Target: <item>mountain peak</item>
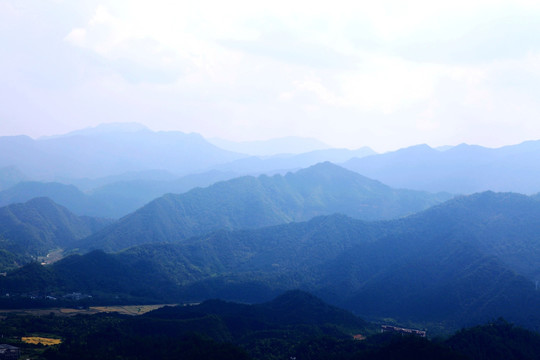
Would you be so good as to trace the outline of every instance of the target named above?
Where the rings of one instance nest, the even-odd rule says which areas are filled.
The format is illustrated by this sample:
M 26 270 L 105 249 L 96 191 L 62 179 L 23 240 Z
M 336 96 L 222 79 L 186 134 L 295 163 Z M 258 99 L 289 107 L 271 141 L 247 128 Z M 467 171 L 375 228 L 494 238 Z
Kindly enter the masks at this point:
M 358 175 L 358 174 L 350 170 L 344 168 L 329 161 L 324 161 L 326 162 L 321 162 L 306 168 L 296 171 L 295 174 L 300 175 L 311 174 L 319 176 L 322 175 L 326 175 L 337 172 L 342 173 L 348 173 Z
M 114 133 L 123 132 L 127 133 L 132 132 L 147 131 L 151 131 L 147 127 L 141 124 L 134 122 L 116 122 L 114 123 L 103 123 L 96 126 L 73 132 L 73 133 L 86 134 L 91 135 L 91 134 Z
M 80 130 L 76 130 L 65 134 L 49 136 L 40 138 L 41 139 L 51 139 L 63 137 L 67 137 L 81 135 L 87 136 L 90 135 L 97 135 L 115 133 L 131 133 L 143 131 L 150 131 L 150 129 L 143 125 L 135 122 L 116 122 L 112 123 L 103 123 L 93 127 L 88 127 Z

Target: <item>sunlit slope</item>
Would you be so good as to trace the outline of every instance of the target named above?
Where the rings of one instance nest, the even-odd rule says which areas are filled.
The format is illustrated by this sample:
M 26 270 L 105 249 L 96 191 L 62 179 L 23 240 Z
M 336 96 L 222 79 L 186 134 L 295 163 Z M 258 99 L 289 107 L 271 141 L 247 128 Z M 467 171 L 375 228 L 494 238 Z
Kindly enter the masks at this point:
M 180 195 L 169 194 L 155 200 L 111 226 L 88 238 L 83 246 L 89 249 L 119 250 L 127 247 L 146 243 L 178 241 L 192 236 L 201 235 L 220 229 L 249 229 L 297 221 L 309 220 L 315 216 L 339 213 L 360 219 L 368 220 L 391 219 L 411 214 L 420 211 L 450 198 L 450 194 L 434 194 L 414 191 L 393 189 L 383 184 L 327 162 L 285 175 L 250 177 L 243 177 L 217 183 L 206 188 L 199 188 Z

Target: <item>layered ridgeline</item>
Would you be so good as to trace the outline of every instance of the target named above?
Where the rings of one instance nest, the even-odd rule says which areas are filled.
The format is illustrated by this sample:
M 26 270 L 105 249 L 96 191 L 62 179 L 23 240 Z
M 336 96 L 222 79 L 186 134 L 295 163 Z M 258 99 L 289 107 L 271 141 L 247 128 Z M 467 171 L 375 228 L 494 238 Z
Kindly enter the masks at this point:
M 298 154 L 330 148 L 330 146 L 318 140 L 311 138 L 290 136 L 286 137 L 266 140 L 252 141 L 242 141 L 238 142 L 217 138 L 212 138 L 206 139 L 211 143 L 223 149 L 239 153 L 247 154 L 253 156 L 269 156 L 276 155 L 276 153 L 287 154 Z
M 315 216 L 339 213 L 366 220 L 389 219 L 407 215 L 427 208 L 450 198 L 450 194 L 434 194 L 405 190 L 397 190 L 330 163 L 320 163 L 309 168 L 284 175 L 249 177 L 242 177 L 214 184 L 206 188 L 198 188 L 179 195 L 169 194 L 155 200 L 116 223 L 86 239 L 81 246 L 88 249 L 118 250 L 139 244 L 176 241 L 222 229 L 247 229 L 311 219 Z
M 8 166 L 6 167 L 0 167 L 0 190 L 6 189 L 10 187 L 15 185 L 20 182 L 26 180 L 26 176 L 21 172 L 14 166 Z
M 0 208 L 0 269 L 4 270 L 11 267 L 15 267 L 35 259 L 39 256 L 45 256 L 49 251 L 60 248 L 75 247 L 77 241 L 110 224 L 112 220 L 76 216 L 65 208 L 56 204 L 48 198 L 36 198 L 25 203 L 15 204 Z
M 267 143 L 274 144 L 272 156 L 252 156 L 223 149 L 210 143 L 199 134 L 193 133 L 188 134 L 176 131 L 163 131 L 155 132 L 139 124 L 133 123 L 118 123 L 116 124 L 105 124 L 61 135 L 36 139 L 25 136 L 10 136 L 0 137 L 0 190 L 15 184 L 14 180 L 23 178 L 36 181 L 57 181 L 65 183 L 77 184 L 98 178 L 118 176 L 127 173 L 141 173 L 155 171 L 181 176 L 214 170 L 238 173 L 242 175 L 255 175 L 303 168 L 324 161 L 343 162 L 355 157 L 361 157 L 374 154 L 373 150 L 365 147 L 357 150 L 339 149 L 331 149 L 308 151 L 304 153 L 281 154 L 299 145 L 299 149 L 305 148 L 299 138 L 285 139 L 276 139 Z
M 81 191 L 73 185 L 68 185 L 55 182 L 46 182 L 24 181 L 0 192 L 0 206 L 6 206 L 12 204 L 22 203 L 38 197 L 46 197 L 58 204 L 67 208 L 75 214 L 80 215 L 108 217 L 107 204 L 91 197 Z
M 231 171 L 237 173 L 250 175 L 269 174 L 281 172 L 288 170 L 295 170 L 308 167 L 321 162 L 343 163 L 351 159 L 367 157 L 376 154 L 373 150 L 367 147 L 354 150 L 344 149 L 333 149 L 317 150 L 299 154 L 280 154 L 266 157 L 252 156 L 240 159 L 224 164 L 216 166 L 216 169 L 223 171 Z
M 206 298 L 220 298 L 252 302 L 267 300 L 286 289 L 299 288 L 311 291 L 335 305 L 339 305 L 366 317 L 393 318 L 401 322 L 437 324 L 454 327 L 486 321 L 501 316 L 532 328 L 540 329 L 540 292 L 535 284 L 540 276 L 540 246 L 538 240 L 540 229 L 540 202 L 524 195 L 488 192 L 454 199 L 415 215 L 396 220 L 369 223 L 340 215 L 318 217 L 308 222 L 287 224 L 255 230 L 223 231 L 175 244 L 149 244 L 113 254 L 97 251 L 84 255 L 71 256 L 50 266 L 28 266 L 0 278 L 0 288 L 13 294 L 24 294 L 30 291 L 56 295 L 76 291 L 96 295 L 94 299 L 119 296 L 127 301 L 139 300 L 170 301 L 199 301 Z
M 479 146 L 462 144 L 443 151 L 437 150 L 425 145 L 419 145 L 383 154 L 349 160 L 342 165 L 365 176 L 381 181 L 392 187 L 438 192 L 443 191 L 466 194 L 490 190 L 495 191 L 508 191 L 529 194 L 540 192 L 538 181 L 540 174 L 540 141 L 529 141 L 521 144 L 492 149 Z
M 179 178 L 162 180 L 156 179 L 130 179 L 120 180 L 108 179 L 89 181 L 93 184 L 106 183 L 83 192 L 77 186 L 53 182 L 24 181 L 0 192 L 0 206 L 29 201 L 36 197 L 47 197 L 78 215 L 112 218 L 119 218 L 132 212 L 154 199 L 168 193 L 182 193 L 196 187 L 208 186 L 218 181 L 233 178 L 235 174 L 217 171 L 211 171 L 203 173 L 188 175 Z M 134 173 L 134 178 L 140 175 Z M 82 180 L 80 185 L 85 185 Z
M 109 124 L 54 137 L 35 139 L 25 136 L 0 137 L 0 167 L 15 166 L 31 179 L 44 180 L 53 180 L 69 178 L 93 178 L 144 170 L 165 170 L 177 174 L 187 174 L 205 170 L 215 165 L 232 161 L 244 157 L 243 155 L 223 150 L 211 144 L 198 134 L 187 134 L 180 132 L 154 132 L 138 124 Z

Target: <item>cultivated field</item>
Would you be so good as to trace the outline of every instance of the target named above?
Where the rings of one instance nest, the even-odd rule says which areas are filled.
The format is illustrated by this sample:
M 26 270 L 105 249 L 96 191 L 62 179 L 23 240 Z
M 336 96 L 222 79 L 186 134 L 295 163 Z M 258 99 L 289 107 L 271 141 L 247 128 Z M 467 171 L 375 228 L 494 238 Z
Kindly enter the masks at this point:
M 70 316 L 78 314 L 86 314 L 90 315 L 105 312 L 117 312 L 121 314 L 132 315 L 141 315 L 150 311 L 166 306 L 173 306 L 177 304 L 157 304 L 155 305 L 137 305 L 115 306 L 99 306 L 79 309 L 71 308 L 59 308 L 37 309 L 0 310 L 0 314 L 13 314 L 43 316 L 51 314 L 63 316 Z
M 41 344 L 46 346 L 57 345 L 61 343 L 61 339 L 52 338 L 40 337 L 22 337 L 21 340 L 25 343 L 37 345 L 37 344 Z

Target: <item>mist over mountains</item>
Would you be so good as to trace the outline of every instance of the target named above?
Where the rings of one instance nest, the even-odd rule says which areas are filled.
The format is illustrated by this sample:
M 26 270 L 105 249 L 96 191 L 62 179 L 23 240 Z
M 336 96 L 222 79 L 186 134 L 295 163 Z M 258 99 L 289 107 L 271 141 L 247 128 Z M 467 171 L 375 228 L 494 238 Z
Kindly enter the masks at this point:
M 0 190 L 9 188 L 13 186 L 26 179 L 26 176 L 19 170 L 14 166 L 8 166 L 0 168 Z
M 451 198 L 449 193 L 434 194 L 405 190 L 397 190 L 327 162 L 318 164 L 298 172 L 282 175 L 251 177 L 242 177 L 215 184 L 206 188 L 199 188 L 180 195 L 168 194 L 153 201 L 109 227 L 87 239 L 85 248 L 94 248 L 110 250 L 119 250 L 130 246 L 147 243 L 176 241 L 222 229 L 239 229 L 254 228 L 291 222 L 308 220 L 316 216 L 340 213 L 364 220 L 374 220 L 395 218 L 411 214 Z
M 540 330 L 540 297 L 537 284 L 540 279 L 540 184 L 540 143 L 533 141 L 497 149 L 466 145 L 437 149 L 422 145 L 378 155 L 370 149 L 308 149 L 319 144 L 303 139 L 290 138 L 272 142 L 239 145 L 253 154 L 279 143 L 310 150 L 300 153 L 280 151 L 255 156 L 221 149 L 199 135 L 174 132 L 154 132 L 137 124 L 101 126 L 60 136 L 34 140 L 24 137 L 0 137 L 0 248 L 0 270 L 8 273 L 0 278 L 0 303 L 12 307 L 63 299 L 66 294 L 83 293 L 91 297 L 89 303 L 197 302 L 215 298 L 251 303 L 268 301 L 287 290 L 300 289 L 370 320 L 392 319 L 394 323 L 442 329 L 449 331 L 503 317 L 531 329 Z
M 0 137 L 0 151 L 4 154 L 0 159 L 0 167 L 14 165 L 23 173 L 34 179 L 52 180 L 64 178 L 93 178 L 145 170 L 165 170 L 178 174 L 187 174 L 207 169 L 213 165 L 238 159 L 242 155 L 220 149 L 209 143 L 197 134 L 186 134 L 179 132 L 153 132 L 143 127 L 123 126 L 113 126 L 103 125 L 93 129 L 84 130 L 63 136 L 33 140 L 26 136 Z
M 172 181 L 184 176 L 201 175 L 201 182 L 193 186 L 207 186 L 212 182 L 202 180 L 203 175 L 217 171 L 227 173 L 219 181 L 241 175 L 283 174 L 326 161 L 332 162 L 393 187 L 434 192 L 462 193 L 467 194 L 483 191 L 510 191 L 531 194 L 540 192 L 536 183 L 540 170 L 540 146 L 537 140 L 515 145 L 492 149 L 479 146 L 462 144 L 457 146 L 434 149 L 426 145 L 420 145 L 378 155 L 369 148 L 361 147 L 356 150 L 332 149 L 309 139 L 297 138 L 283 138 L 238 146 L 237 150 L 245 149 L 246 153 L 218 148 L 216 139 L 209 141 L 197 134 L 186 134 L 179 132 L 154 132 L 139 124 L 122 124 L 106 124 L 58 136 L 34 139 L 23 136 L 0 137 L 0 190 L 6 190 L 22 181 L 54 181 L 77 186 L 81 191 L 88 192 L 108 184 L 130 181 L 163 182 Z M 166 192 L 157 195 L 150 191 L 154 197 L 170 192 L 188 191 L 184 188 L 165 187 Z M 267 150 L 262 151 L 253 150 L 258 146 Z M 163 186 L 149 183 L 150 188 Z M 152 198 L 144 197 L 146 203 Z M 140 201 L 133 204 L 142 205 Z
M 216 169 L 220 166 L 221 170 L 230 171 L 234 170 L 241 174 L 258 174 L 265 171 L 288 170 L 309 166 L 322 161 L 346 161 L 353 157 L 370 155 L 375 152 L 367 148 L 356 151 L 343 149 L 313 150 L 313 146 L 306 147 L 301 144 L 306 140 L 299 138 L 283 138 L 268 142 L 270 144 L 281 144 L 287 148 L 311 149 L 302 153 L 282 154 L 279 147 L 274 148 L 274 156 L 266 156 L 262 158 L 222 149 L 205 140 L 200 134 L 168 131 L 154 132 L 143 126 L 135 123 L 112 123 L 77 131 L 62 135 L 40 138 L 35 140 L 25 136 L 16 136 L 0 137 L 0 150 L 3 154 L 0 158 L 0 166 L 6 174 L 1 177 L 7 179 L 15 177 L 14 171 L 18 171 L 30 180 L 78 181 L 85 178 L 93 179 L 106 177 L 121 176 L 125 173 L 141 173 L 142 177 L 150 171 L 160 171 L 162 175 L 167 172 L 177 177 Z M 251 158 L 245 163 L 226 164 L 245 158 Z M 253 167 L 252 161 L 259 161 L 257 168 Z
M 252 156 L 270 156 L 282 154 L 298 154 L 332 148 L 328 145 L 315 139 L 296 137 L 285 137 L 283 138 L 273 139 L 262 141 L 251 141 L 237 142 L 216 138 L 206 139 L 211 143 L 223 149 Z
M 433 149 L 426 145 L 420 145 L 368 157 L 349 160 L 341 165 L 347 168 L 394 187 L 436 192 L 443 191 L 468 194 L 489 190 L 496 191 L 509 191 L 529 194 L 533 194 L 540 191 L 537 180 L 540 175 L 540 141 L 529 141 L 519 144 L 492 149 L 474 145 L 461 144 L 443 151 Z
M 118 177 L 88 181 L 81 180 L 83 187 L 89 183 L 96 185 L 104 182 L 106 183 L 82 192 L 78 187 L 71 184 L 64 184 L 57 182 L 48 182 L 26 181 L 20 182 L 4 191 L 0 191 L 0 206 L 29 201 L 36 197 L 47 197 L 59 204 L 66 207 L 76 214 L 82 215 L 111 218 L 119 218 L 132 212 L 154 199 L 168 193 L 182 193 L 197 187 L 208 186 L 218 181 L 225 180 L 235 177 L 234 173 L 216 171 L 208 172 L 177 177 L 171 176 L 173 180 L 163 180 L 147 179 L 141 174 L 132 174 L 124 180 L 117 180 L 124 177 Z
M 540 1 L 369 2 L 191 1 L 35 1 L 0 1 L 0 360 L 497 360 L 540 360 Z

